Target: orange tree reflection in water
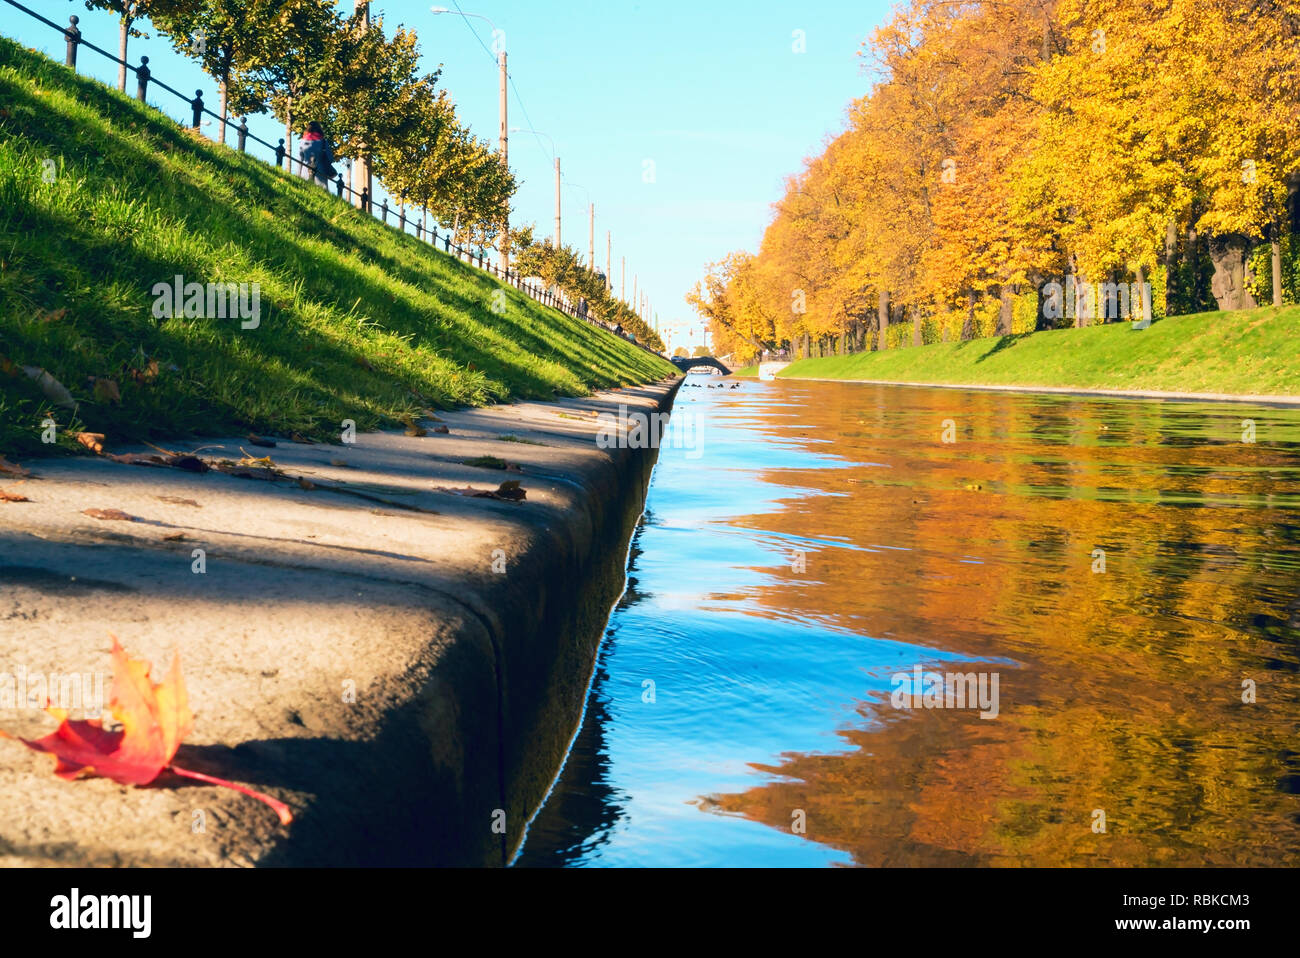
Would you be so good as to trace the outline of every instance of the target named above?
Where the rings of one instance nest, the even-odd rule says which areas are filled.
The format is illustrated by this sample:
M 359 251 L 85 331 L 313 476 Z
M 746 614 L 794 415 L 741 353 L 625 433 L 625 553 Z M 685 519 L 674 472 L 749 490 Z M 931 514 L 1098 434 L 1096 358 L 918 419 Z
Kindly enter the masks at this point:
M 783 510 L 736 523 L 795 538 L 831 532 L 859 548 L 824 547 L 807 553 L 805 572 L 775 568 L 748 602 L 750 613 L 812 617 L 854 632 L 944 649 L 980 663 L 923 663 L 938 671 L 999 671 L 1001 708 L 997 719 L 981 720 L 976 710 L 896 710 L 886 698 L 865 696 L 857 706 L 862 719 L 839 732 L 848 750 L 837 754 L 785 754 L 778 764 L 753 764 L 772 778 L 741 793 L 705 796 L 701 806 L 790 830 L 793 810 L 805 811 L 807 839 L 843 849 L 867 865 L 928 864 L 1294 864 L 1300 860 L 1300 761 L 1296 749 L 1300 623 L 1300 412 L 1276 409 L 792 383 L 779 386 L 799 410 L 799 432 L 850 461 L 875 465 L 771 475 L 771 480 L 835 494 L 788 500 Z M 1242 443 L 1242 418 L 1255 420 L 1257 443 Z M 944 419 L 954 420 L 956 442 L 940 441 Z M 1255 703 L 1242 702 L 1246 679 L 1257 688 Z M 1093 832 L 1096 809 L 1104 812 L 1106 833 Z

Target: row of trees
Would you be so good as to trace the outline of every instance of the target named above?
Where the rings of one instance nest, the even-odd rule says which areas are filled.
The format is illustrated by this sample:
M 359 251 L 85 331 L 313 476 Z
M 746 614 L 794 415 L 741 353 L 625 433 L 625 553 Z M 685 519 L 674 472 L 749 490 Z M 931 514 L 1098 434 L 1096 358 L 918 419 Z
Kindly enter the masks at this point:
M 350 16 L 341 15 L 332 0 L 82 0 L 88 9 L 105 9 L 117 14 L 120 22 L 119 55 L 125 61 L 129 36 L 140 36 L 143 20 L 168 37 L 177 51 L 196 60 L 219 87 L 219 140 L 225 143 L 227 118 L 269 112 L 285 124 L 285 146 L 292 156 L 294 133 L 312 120 L 321 122 L 341 157 L 369 164 L 390 194 L 406 204 L 426 209 L 436 222 L 455 231 L 458 244 L 486 244 L 499 233 L 517 184 L 497 152 L 461 123 L 447 94 L 437 86 L 441 72 L 421 73 L 416 35 L 401 25 L 387 35 L 382 17 L 370 18 L 367 4 L 360 2 Z M 119 89 L 126 89 L 126 67 L 119 72 Z
M 605 276 L 593 267 L 583 263 L 583 257 L 569 245 L 555 247 L 549 240 L 538 242 L 533 239 L 531 227 L 512 232 L 512 244 L 515 249 L 515 264 L 521 275 L 539 277 L 549 286 L 556 286 L 574 303 L 585 302 L 588 314 L 611 327 L 622 325 L 625 332 L 635 335 L 637 341 L 661 352 L 665 347 L 658 333 L 630 306 L 614 296 Z
M 847 128 L 790 179 L 757 253 L 735 252 L 715 265 L 687 299 L 711 325 L 716 351 L 745 358 L 784 342 L 877 348 L 1086 322 L 1073 308 L 1057 316 L 1043 301 L 1047 283 L 1149 282 L 1154 316 L 1204 309 L 1296 300 L 1300 285 L 1300 245 L 1293 236 L 1300 165 L 1300 0 L 912 0 L 862 46 L 877 83 L 849 108 Z

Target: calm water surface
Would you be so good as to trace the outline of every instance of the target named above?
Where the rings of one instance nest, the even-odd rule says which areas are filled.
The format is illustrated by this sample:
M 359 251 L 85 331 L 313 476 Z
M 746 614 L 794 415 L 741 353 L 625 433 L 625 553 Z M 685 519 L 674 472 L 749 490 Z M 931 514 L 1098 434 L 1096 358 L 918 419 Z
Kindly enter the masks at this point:
M 531 824 L 519 865 L 995 865 L 1300 864 L 1300 411 L 1248 406 L 1018 395 L 848 384 L 744 381 L 738 389 L 706 388 L 717 379 L 691 376 L 677 398 L 672 429 L 698 428 L 698 447 L 663 449 L 630 560 L 628 591 L 610 621 L 580 732 L 549 800 Z M 918 666 L 935 671 L 999 673 L 999 715 L 983 720 L 975 709 L 895 709 L 891 677 Z M 1243 443 L 1243 419 L 1254 420 L 1255 443 Z M 940 441 L 950 418 L 954 443 Z

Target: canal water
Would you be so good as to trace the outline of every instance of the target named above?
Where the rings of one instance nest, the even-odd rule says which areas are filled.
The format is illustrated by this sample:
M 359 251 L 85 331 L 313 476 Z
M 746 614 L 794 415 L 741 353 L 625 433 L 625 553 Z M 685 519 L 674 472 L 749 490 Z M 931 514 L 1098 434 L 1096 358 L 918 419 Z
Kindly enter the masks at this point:
M 628 590 L 612 615 L 572 753 L 515 860 L 519 866 L 1300 865 L 1300 410 L 1232 404 L 1183 403 L 788 381 L 762 382 L 690 376 L 679 396 L 630 556 Z

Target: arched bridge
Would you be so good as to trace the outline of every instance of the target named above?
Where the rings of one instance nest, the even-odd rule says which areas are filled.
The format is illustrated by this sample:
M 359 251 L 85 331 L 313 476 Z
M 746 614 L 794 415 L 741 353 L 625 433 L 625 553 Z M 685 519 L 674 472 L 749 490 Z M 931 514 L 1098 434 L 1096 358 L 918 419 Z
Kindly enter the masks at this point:
M 711 356 L 693 358 L 681 357 L 673 357 L 670 361 L 681 371 L 685 373 L 691 369 L 702 366 L 707 366 L 717 369 L 724 375 L 731 375 L 731 370 Z

